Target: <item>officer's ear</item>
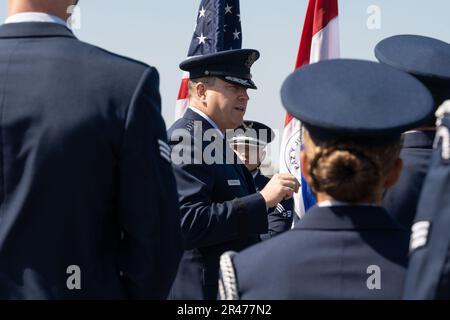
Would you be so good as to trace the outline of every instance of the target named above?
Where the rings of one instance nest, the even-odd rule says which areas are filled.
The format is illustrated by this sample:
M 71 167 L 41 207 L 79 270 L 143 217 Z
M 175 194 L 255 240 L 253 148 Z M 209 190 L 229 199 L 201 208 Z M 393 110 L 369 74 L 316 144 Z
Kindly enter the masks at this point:
M 403 166 L 403 162 L 401 158 L 397 158 L 397 159 L 391 169 L 388 173 L 386 179 L 384 183 L 384 188 L 387 189 L 395 184 L 398 180 L 400 176 Z
M 202 82 L 197 82 L 195 86 L 195 92 L 197 96 L 202 102 L 206 102 L 206 84 Z

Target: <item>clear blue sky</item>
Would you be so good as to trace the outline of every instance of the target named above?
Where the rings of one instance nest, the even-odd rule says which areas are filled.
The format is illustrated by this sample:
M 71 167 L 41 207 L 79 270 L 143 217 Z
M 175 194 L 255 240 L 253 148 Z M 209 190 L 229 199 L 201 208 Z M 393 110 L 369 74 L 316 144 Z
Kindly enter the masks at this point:
M 174 109 L 181 73 L 177 65 L 185 58 L 195 24 L 197 10 L 200 0 L 167 0 L 161 1 L 149 0 L 110 1 L 104 0 L 80 0 L 81 12 L 81 29 L 75 32 L 80 39 L 133 58 L 141 60 L 158 68 L 161 78 L 161 91 L 163 102 L 163 113 L 167 126 L 171 125 L 174 119 Z M 293 69 L 308 0 L 240 0 L 244 48 L 257 48 L 261 53 L 261 58 L 254 64 L 253 75 L 259 90 L 250 92 L 250 100 L 246 118 L 264 122 L 276 129 L 282 129 L 284 121 L 284 110 L 281 105 L 279 91 L 283 80 Z M 378 41 L 388 36 L 404 33 L 420 34 L 435 37 L 450 43 L 450 0 L 339 0 L 339 15 L 341 39 L 341 57 L 347 57 L 374 60 L 373 49 Z M 381 11 L 381 28 L 377 30 L 369 30 L 365 24 L 369 16 L 366 11 L 370 5 L 377 5 Z M 6 18 L 7 0 L 0 0 L 0 22 Z

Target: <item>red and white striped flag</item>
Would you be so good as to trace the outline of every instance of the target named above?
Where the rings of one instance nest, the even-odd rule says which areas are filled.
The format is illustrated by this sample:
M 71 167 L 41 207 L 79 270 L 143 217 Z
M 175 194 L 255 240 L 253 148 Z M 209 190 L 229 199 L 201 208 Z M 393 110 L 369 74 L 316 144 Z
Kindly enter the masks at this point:
M 299 68 L 304 65 L 313 63 L 327 59 L 338 58 L 340 54 L 339 39 L 338 10 L 338 0 L 310 0 L 308 6 L 303 28 L 300 45 L 295 68 Z M 280 153 L 280 172 L 288 172 L 301 179 L 301 190 L 294 197 L 296 213 L 300 218 L 304 216 L 305 211 L 314 204 L 315 200 L 309 188 L 304 180 L 301 176 L 300 152 L 303 141 L 303 131 L 300 121 L 287 114 L 285 120 L 285 125 Z
M 189 72 L 185 71 L 184 70 L 182 77 L 178 95 L 176 103 L 175 112 L 175 120 L 181 118 L 184 114 L 186 110 L 189 105 L 189 95 L 188 88 L 189 76 Z

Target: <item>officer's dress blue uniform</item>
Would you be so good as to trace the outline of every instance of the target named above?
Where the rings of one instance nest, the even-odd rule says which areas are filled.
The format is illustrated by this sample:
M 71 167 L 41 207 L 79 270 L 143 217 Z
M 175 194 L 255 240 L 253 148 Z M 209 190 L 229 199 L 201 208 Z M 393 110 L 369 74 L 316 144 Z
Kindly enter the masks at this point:
M 271 238 L 284 232 L 291 229 L 292 225 L 294 208 L 294 202 L 292 198 L 290 199 L 281 201 L 276 207 L 269 210 L 268 217 L 268 232 L 261 235 L 261 240 L 266 240 Z M 260 170 L 256 170 L 258 171 L 254 175 L 254 179 L 257 191 L 261 191 L 267 184 L 271 180 L 262 174 Z
M 299 221 L 293 229 L 274 238 L 244 250 L 233 259 L 234 268 L 238 285 L 238 294 L 241 299 L 401 299 L 404 279 L 407 262 L 409 234 L 380 206 L 352 206 L 312 207 L 303 219 Z M 370 277 L 372 273 L 370 265 L 379 268 L 381 289 L 372 288 Z
M 399 181 L 392 187 L 386 191 L 383 200 L 383 206 L 406 228 L 410 231 L 417 209 L 417 205 L 421 190 L 429 167 L 431 156 L 435 130 L 423 131 L 418 130 L 405 133 L 403 147 L 400 155 L 403 161 L 403 169 Z
M 404 299 L 450 299 L 450 190 L 450 104 L 446 104 L 446 115 L 437 131 L 436 138 L 436 147 L 433 152 L 429 170 L 425 180 L 419 201 L 417 213 L 412 229 L 410 247 L 411 251 L 405 286 Z
M 159 75 L 155 69 L 144 64 L 115 55 L 80 41 L 64 26 L 53 23 L 37 22 L 2 24 L 0 33 L 0 298 L 22 299 L 107 298 L 166 298 L 173 280 L 182 250 L 179 214 L 175 182 L 171 167 L 164 122 L 160 114 Z M 79 266 L 81 288 L 70 290 L 68 284 L 76 284 L 77 273 L 70 266 Z
M 267 209 L 263 197 L 256 191 L 253 178 L 244 165 L 236 162 L 236 156 L 229 146 L 226 140 L 217 133 L 217 142 L 221 145 L 227 146 L 221 156 L 224 163 L 227 151 L 236 164 L 188 164 L 173 164 L 175 176 L 177 183 L 182 220 L 181 224 L 185 242 L 185 250 L 171 294 L 171 299 L 216 299 L 218 291 L 218 275 L 220 254 L 229 250 L 239 251 L 259 241 L 259 234 L 267 233 Z M 203 134 L 214 127 L 204 117 L 188 108 L 184 116 L 176 122 L 167 132 L 175 155 L 176 146 L 181 141 L 187 141 L 187 136 L 191 137 L 193 142 L 195 130 Z M 176 137 L 177 129 L 182 129 L 185 133 L 184 138 Z M 208 146 L 209 142 L 200 142 L 201 152 Z

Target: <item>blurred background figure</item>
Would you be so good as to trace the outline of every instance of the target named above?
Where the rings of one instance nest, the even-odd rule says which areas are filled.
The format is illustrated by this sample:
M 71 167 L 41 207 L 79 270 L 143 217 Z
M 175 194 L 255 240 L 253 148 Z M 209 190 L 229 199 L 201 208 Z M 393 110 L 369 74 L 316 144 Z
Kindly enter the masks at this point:
M 261 191 L 267 184 L 271 179 L 262 174 L 260 167 L 265 158 L 267 145 L 274 140 L 275 134 L 271 128 L 259 122 L 253 121 L 244 121 L 244 125 L 235 129 L 232 135 L 228 140 L 232 148 L 253 176 L 257 191 Z M 271 209 L 268 215 L 268 232 L 261 235 L 261 239 L 265 240 L 270 238 L 290 229 L 292 225 L 294 202 L 293 198 L 281 201 L 275 208 Z

